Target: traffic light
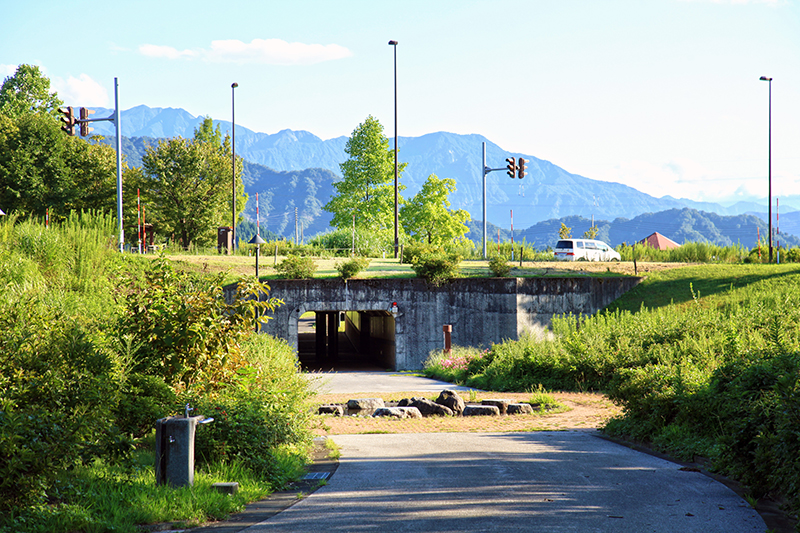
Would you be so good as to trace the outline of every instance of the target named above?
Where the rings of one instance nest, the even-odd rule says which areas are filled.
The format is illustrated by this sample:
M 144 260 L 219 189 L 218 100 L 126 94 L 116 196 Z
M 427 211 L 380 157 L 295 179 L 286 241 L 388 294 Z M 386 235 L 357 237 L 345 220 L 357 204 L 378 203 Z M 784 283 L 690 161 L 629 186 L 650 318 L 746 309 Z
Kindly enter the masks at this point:
M 524 159 L 520 157 L 518 161 L 518 168 L 517 166 L 519 180 L 525 177 L 526 173 L 526 169 L 525 164 L 527 161 Z
M 89 115 L 94 113 L 95 111 L 87 108 L 81 107 L 80 110 L 80 136 L 87 136 L 94 129 L 89 126 Z
M 508 164 L 507 165 L 507 174 L 508 172 L 509 177 L 514 178 L 516 177 L 516 165 L 515 158 L 511 157 L 513 158 L 507 158 L 506 160 Z
M 58 112 L 65 116 L 60 117 L 60 121 L 65 124 L 61 126 L 61 130 L 73 137 L 75 133 L 74 127 L 76 122 L 75 117 L 73 114 L 73 108 L 71 107 L 59 108 Z

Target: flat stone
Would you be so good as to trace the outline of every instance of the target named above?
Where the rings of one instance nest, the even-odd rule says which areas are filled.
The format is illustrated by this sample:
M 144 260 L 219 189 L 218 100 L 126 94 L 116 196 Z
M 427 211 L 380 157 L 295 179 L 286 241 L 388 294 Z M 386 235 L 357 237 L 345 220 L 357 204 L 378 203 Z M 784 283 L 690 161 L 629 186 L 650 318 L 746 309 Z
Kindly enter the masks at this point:
M 514 403 L 513 400 L 505 399 L 485 399 L 481 401 L 482 405 L 495 406 L 500 410 L 500 414 L 506 414 L 507 409 L 509 404 Z
M 380 398 L 364 398 L 362 399 L 352 399 L 348 400 L 347 404 L 347 408 L 351 410 L 360 410 L 369 409 L 374 410 L 380 408 L 385 407 L 384 399 Z
M 239 487 L 239 482 L 219 482 L 212 484 L 212 488 L 217 491 L 224 494 L 237 494 Z
M 318 408 L 318 414 L 331 414 L 335 416 L 344 416 L 344 410 L 343 406 L 339 405 L 323 405 Z
M 463 412 L 463 416 L 500 416 L 500 410 L 497 406 L 493 405 L 467 405 Z
M 382 407 L 375 410 L 373 417 L 385 417 L 402 418 L 406 418 L 407 414 L 405 408 L 395 407 Z
M 514 403 L 507 406 L 507 415 L 526 414 L 533 414 L 533 409 L 531 404 L 525 403 Z

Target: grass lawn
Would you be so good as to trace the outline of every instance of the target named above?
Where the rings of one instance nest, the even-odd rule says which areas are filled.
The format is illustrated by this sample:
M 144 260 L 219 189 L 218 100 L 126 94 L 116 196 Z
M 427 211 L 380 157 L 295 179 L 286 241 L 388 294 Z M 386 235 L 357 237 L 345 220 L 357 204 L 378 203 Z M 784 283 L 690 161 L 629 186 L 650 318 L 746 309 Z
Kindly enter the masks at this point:
M 594 263 L 549 261 L 551 262 L 523 262 L 521 268 L 519 262 L 515 262 L 509 277 L 520 277 L 631 276 L 635 274 L 633 262 Z M 255 275 L 255 257 L 240 255 L 189 255 L 178 254 L 166 256 L 178 266 L 187 270 L 202 272 L 227 272 L 232 279 L 240 276 Z M 417 277 L 410 264 L 401 264 L 398 259 L 388 258 L 372 258 L 367 270 L 360 273 L 357 278 L 410 278 Z M 492 277 L 487 260 L 464 260 L 459 267 L 462 278 Z M 318 279 L 332 279 L 338 277 L 337 264 L 347 260 L 343 258 L 318 257 L 313 259 L 318 266 L 314 277 Z M 286 258 L 284 256 L 261 256 L 259 263 L 259 274 L 262 279 L 275 279 L 279 278 L 273 266 Z M 635 273 L 641 275 L 656 271 L 686 266 L 681 263 L 639 263 Z

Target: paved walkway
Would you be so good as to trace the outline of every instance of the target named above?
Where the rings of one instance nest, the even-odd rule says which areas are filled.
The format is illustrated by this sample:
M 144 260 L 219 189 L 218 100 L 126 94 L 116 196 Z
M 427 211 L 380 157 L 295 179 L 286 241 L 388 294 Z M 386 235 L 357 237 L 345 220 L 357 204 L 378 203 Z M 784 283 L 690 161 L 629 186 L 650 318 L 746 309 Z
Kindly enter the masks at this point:
M 700 473 L 680 470 L 679 465 L 600 439 L 589 432 L 541 432 L 537 433 L 489 434 L 470 433 L 347 435 L 333 437 L 343 452 L 339 467 L 328 484 L 301 501 L 260 524 L 247 528 L 245 532 L 391 531 L 448 532 L 483 531 L 612 532 L 628 533 L 657 532 L 739 533 L 767 531 L 762 518 L 731 490 Z
M 494 434 L 468 433 L 342 435 L 332 437 L 341 449 L 340 465 L 326 485 L 286 510 L 243 531 L 247 533 L 340 531 L 443 532 L 490 531 L 664 533 L 728 533 L 765 532 L 767 528 L 761 517 L 730 489 L 698 472 L 681 470 L 679 465 L 601 439 L 592 431 Z M 411 391 L 434 392 L 455 386 L 402 373 L 376 372 L 335 372 L 310 375 L 322 393 Z

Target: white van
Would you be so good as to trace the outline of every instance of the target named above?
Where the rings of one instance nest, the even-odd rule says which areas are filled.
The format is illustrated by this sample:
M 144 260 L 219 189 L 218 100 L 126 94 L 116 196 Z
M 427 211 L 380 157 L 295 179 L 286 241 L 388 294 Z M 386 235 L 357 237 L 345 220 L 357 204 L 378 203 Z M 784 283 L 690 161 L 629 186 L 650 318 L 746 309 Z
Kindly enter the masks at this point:
M 558 241 L 554 253 L 556 259 L 575 261 L 620 261 L 621 257 L 616 251 L 603 241 L 587 239 L 564 239 Z

